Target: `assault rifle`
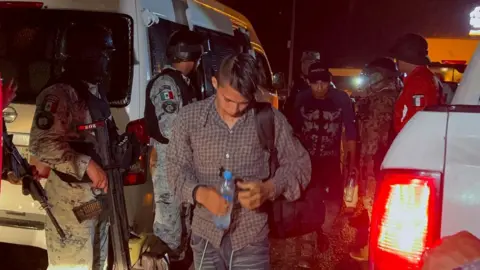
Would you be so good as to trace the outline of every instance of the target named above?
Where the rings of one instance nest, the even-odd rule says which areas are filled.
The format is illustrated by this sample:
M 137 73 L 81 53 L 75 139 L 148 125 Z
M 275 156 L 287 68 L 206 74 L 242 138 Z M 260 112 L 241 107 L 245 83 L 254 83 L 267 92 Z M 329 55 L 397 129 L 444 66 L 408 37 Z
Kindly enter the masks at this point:
M 124 193 L 123 178 L 133 161 L 139 158 L 141 146 L 134 134 L 125 134 L 118 136 L 114 122 L 108 119 L 78 126 L 76 130 L 95 132 L 97 152 L 102 162 L 102 166 L 108 177 L 108 193 L 97 196 L 97 200 L 85 204 L 73 210 L 79 221 L 96 215 L 102 212 L 108 214 L 110 225 L 110 236 L 113 253 L 113 267 L 117 270 L 127 270 L 131 268 L 128 242 L 130 235 Z
M 45 211 L 58 233 L 61 239 L 65 240 L 66 236 L 65 233 L 52 213 L 48 201 L 45 191 L 39 182 L 34 179 L 31 165 L 27 161 L 26 159 L 22 157 L 18 150 L 12 142 L 13 136 L 8 135 L 5 123 L 3 121 L 3 141 L 4 159 L 8 159 L 3 162 L 8 165 L 3 170 L 12 171 L 17 178 L 22 180 L 22 193 L 27 196 L 30 195 L 34 200 L 39 202 L 41 206 Z

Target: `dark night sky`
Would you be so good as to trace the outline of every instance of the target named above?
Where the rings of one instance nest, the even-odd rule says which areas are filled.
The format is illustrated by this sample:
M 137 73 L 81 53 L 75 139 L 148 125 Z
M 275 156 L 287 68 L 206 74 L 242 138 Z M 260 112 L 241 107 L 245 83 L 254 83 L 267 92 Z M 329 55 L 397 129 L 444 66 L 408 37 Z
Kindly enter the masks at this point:
M 373 58 L 380 55 L 388 49 L 398 36 L 408 32 L 418 33 L 430 37 L 463 37 L 468 36 L 469 26 L 469 14 L 476 5 L 480 5 L 480 0 L 326 0 L 297 0 L 297 6 L 295 48 L 295 68 L 298 68 L 300 55 L 303 49 L 315 49 L 320 51 L 323 59 L 333 67 L 348 66 L 360 67 Z M 266 51 L 274 71 L 288 71 L 288 52 L 287 43 L 290 33 L 291 12 L 292 0 L 221 0 L 226 4 L 241 12 L 250 19 Z

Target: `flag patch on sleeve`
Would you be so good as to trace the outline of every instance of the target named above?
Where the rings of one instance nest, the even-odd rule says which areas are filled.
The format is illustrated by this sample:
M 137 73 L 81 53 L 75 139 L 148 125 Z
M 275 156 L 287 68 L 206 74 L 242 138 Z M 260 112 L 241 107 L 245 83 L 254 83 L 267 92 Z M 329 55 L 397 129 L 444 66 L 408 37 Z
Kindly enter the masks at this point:
M 413 106 L 416 107 L 421 107 L 425 106 L 425 96 L 423 95 L 414 95 L 413 98 Z
M 57 109 L 58 109 L 59 101 L 60 101 L 58 97 L 53 95 L 47 95 L 44 100 L 43 107 L 43 111 L 52 113 L 56 113 Z
M 163 101 L 168 100 L 173 100 L 174 98 L 174 94 L 172 90 L 165 90 L 160 93 L 161 97 L 162 102 Z

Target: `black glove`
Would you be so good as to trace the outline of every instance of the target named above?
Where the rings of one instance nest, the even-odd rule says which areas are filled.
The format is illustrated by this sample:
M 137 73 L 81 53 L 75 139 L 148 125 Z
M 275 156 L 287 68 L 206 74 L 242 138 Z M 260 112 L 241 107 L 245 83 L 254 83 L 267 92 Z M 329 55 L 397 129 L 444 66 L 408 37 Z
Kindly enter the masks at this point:
M 120 134 L 117 146 L 117 151 L 115 155 L 120 158 L 120 164 L 123 169 L 128 170 L 131 166 L 137 162 L 139 158 L 143 153 L 145 146 L 140 143 L 136 137 L 136 135 L 132 133 L 125 133 L 121 135 Z

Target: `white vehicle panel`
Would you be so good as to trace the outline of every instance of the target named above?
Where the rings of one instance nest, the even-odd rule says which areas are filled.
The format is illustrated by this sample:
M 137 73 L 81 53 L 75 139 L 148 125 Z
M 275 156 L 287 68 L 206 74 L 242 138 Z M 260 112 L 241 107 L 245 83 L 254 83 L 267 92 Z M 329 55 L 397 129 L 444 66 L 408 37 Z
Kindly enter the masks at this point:
M 480 177 L 480 124 L 480 113 L 466 113 L 452 112 L 449 116 L 447 141 L 446 160 L 446 165 L 444 178 L 443 199 L 442 226 L 441 235 L 446 236 L 454 234 L 462 230 L 467 230 L 480 238 Z
M 444 158 L 444 148 L 445 142 L 444 140 L 446 128 L 447 118 L 447 113 L 431 112 L 418 112 L 404 127 L 395 139 L 382 163 L 382 169 L 418 169 L 443 172 Z
M 18 245 L 23 245 L 36 247 L 46 249 L 46 243 L 45 234 L 44 230 L 28 230 L 21 228 L 17 228 L 0 226 L 0 239 L 2 243 L 8 243 Z M 47 217 L 43 216 L 43 220 Z M 27 256 L 29 254 L 24 254 Z
M 199 4 L 191 0 L 189 0 L 188 3 L 187 16 L 190 28 L 193 29 L 193 26 L 197 26 L 202 27 L 208 29 L 213 29 L 219 32 L 222 32 L 233 36 L 233 25 L 230 19 L 226 16 L 212 9 Z
M 62 1 L 54 0 L 44 0 L 42 1 L 30 1 L 33 2 L 39 2 L 43 3 L 45 7 L 52 9 L 67 9 L 80 10 L 112 12 L 118 12 L 119 5 L 121 0 L 104 0 L 98 1 L 100 0 L 60 0 Z M 10 0 L 8 1 L 0 1 L 3 2 L 27 2 L 23 0 Z
M 21 145 L 28 146 L 29 142 L 29 135 L 31 128 L 32 124 L 32 120 L 35 112 L 35 108 L 36 108 L 34 104 L 17 104 L 11 103 L 10 107 L 14 108 L 17 114 L 17 116 L 12 123 L 7 123 L 7 130 L 11 133 L 19 134 L 14 136 L 14 143 L 17 144 L 17 142 Z M 21 141 L 17 141 L 21 133 L 22 138 Z
M 480 69 L 480 44 L 475 53 L 470 61 L 466 70 L 463 75 L 462 80 L 452 100 L 451 104 L 474 105 L 478 105 L 480 100 L 480 92 L 478 87 L 480 84 L 480 76 L 478 76 Z
M 175 13 L 175 6 L 182 0 L 46 0 L 35 2 L 43 2 L 46 9 L 60 9 L 109 12 L 130 15 L 133 19 L 134 34 L 133 43 L 135 60 L 133 68 L 133 78 L 130 104 L 124 108 L 112 108 L 112 113 L 119 129 L 122 132 L 130 121 L 143 118 L 146 86 L 151 77 L 152 73 L 148 32 L 141 13 L 148 9 L 160 18 L 187 25 L 188 21 L 178 22 L 179 15 Z M 263 49 L 249 21 L 241 14 L 214 0 L 188 1 L 190 5 L 189 9 L 191 24 L 233 35 L 233 22 L 249 30 L 253 46 L 264 54 Z M 33 201 L 30 196 L 23 196 L 20 185 L 14 185 L 3 181 L 0 199 L 0 218 L 6 218 L 36 222 L 44 222 L 46 218 L 38 203 Z M 153 189 L 151 180 L 144 185 L 125 187 L 125 193 L 129 224 L 140 231 L 152 229 L 152 211 Z M 14 122 L 7 124 L 8 132 L 14 135 L 14 142 L 25 154 L 29 143 L 29 134 L 35 109 L 35 105 L 12 104 L 18 115 Z M 45 248 L 44 230 L 40 230 L 0 226 L 0 242 L 28 245 Z M 1 2 L 25 2 L 20 0 L 0 1 Z

